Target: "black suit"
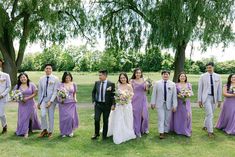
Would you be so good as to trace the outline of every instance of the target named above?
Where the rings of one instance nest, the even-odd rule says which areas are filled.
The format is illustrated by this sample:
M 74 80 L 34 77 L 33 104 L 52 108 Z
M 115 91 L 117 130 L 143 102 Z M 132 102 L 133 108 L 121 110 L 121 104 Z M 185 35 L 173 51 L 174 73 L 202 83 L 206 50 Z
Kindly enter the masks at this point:
M 107 81 L 106 88 L 102 90 L 105 90 L 105 97 L 104 102 L 100 102 L 99 100 L 100 90 L 101 81 L 96 81 L 92 93 L 92 102 L 95 103 L 95 118 L 94 116 L 95 122 L 95 134 L 98 135 L 99 135 L 100 125 L 100 118 L 102 113 L 103 115 L 103 138 L 105 138 L 107 137 L 108 125 L 108 121 L 111 108 L 112 105 L 115 105 L 115 97 L 114 99 L 115 93 L 115 84 L 109 81 Z

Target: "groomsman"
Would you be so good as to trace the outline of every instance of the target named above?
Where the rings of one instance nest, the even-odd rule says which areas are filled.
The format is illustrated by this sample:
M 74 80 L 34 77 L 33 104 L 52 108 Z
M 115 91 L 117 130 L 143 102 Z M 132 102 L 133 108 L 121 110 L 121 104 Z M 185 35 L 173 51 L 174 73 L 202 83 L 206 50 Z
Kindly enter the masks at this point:
M 46 64 L 45 67 L 45 73 L 46 75 L 40 78 L 38 88 L 38 109 L 41 109 L 41 123 L 43 131 L 40 133 L 39 137 L 41 137 L 48 136 L 49 138 L 53 136 L 52 135 L 54 127 L 54 113 L 56 104 L 55 99 L 57 95 L 57 89 L 59 82 L 58 78 L 56 76 L 52 75 L 52 65 L 50 64 Z M 48 116 L 48 121 L 47 118 L 47 114 Z M 48 124 L 49 122 L 49 126 Z
M 162 139 L 166 138 L 165 137 L 165 133 L 168 133 L 170 128 L 169 122 L 170 124 L 170 119 L 172 111 L 175 112 L 177 107 L 177 94 L 176 87 L 175 83 L 169 80 L 170 72 L 165 70 L 161 72 L 162 78 L 162 80 L 158 81 L 154 84 L 151 101 L 151 107 L 153 110 L 156 106 L 157 107 L 158 113 L 158 130 L 160 134 L 159 138 Z
M 4 109 L 9 97 L 9 93 L 11 89 L 11 85 L 10 76 L 6 73 L 2 72 L 2 69 L 3 61 L 4 60 L 0 59 L 1 70 L 0 71 L 0 117 L 1 123 L 3 128 L 2 133 L 3 134 L 7 132 L 7 123 Z
M 95 140 L 101 135 L 99 134 L 100 130 L 100 118 L 102 113 L 103 115 L 103 139 L 106 139 L 107 137 L 108 125 L 108 121 L 111 108 L 114 108 L 115 102 L 114 95 L 115 97 L 115 84 L 107 80 L 107 74 L 108 74 L 107 70 L 100 70 L 99 73 L 99 80 L 101 81 L 96 81 L 92 92 L 92 102 L 94 103 L 95 111 L 95 118 L 94 116 L 95 124 L 95 133 L 93 137 L 90 139 Z
M 222 99 L 222 83 L 220 75 L 216 74 L 214 71 L 214 64 L 213 62 L 209 62 L 206 66 L 207 72 L 201 75 L 198 86 L 198 101 L 199 105 L 202 109 L 203 106 L 205 106 L 206 117 L 205 118 L 203 130 L 207 130 L 209 138 L 214 137 L 213 130 L 213 115 L 216 107 L 216 103 L 218 103 L 218 107 L 222 106 L 221 105 Z

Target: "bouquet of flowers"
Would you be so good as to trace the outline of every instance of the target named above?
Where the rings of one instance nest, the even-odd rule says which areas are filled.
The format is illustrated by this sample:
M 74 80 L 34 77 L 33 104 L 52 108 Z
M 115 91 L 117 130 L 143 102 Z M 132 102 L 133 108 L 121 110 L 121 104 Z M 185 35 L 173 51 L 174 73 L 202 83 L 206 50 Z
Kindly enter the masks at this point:
M 67 90 L 65 88 L 62 88 L 58 89 L 57 93 L 57 97 L 59 100 L 60 101 L 63 103 L 66 98 L 67 98 L 69 94 Z
M 188 98 L 192 96 L 192 91 L 190 89 L 184 88 L 178 93 L 178 97 L 183 100 L 183 103 L 186 104 L 187 97 Z
M 233 94 L 235 94 L 235 87 L 231 86 L 230 87 L 229 91 Z
M 133 95 L 134 94 L 127 90 L 118 90 L 118 92 L 116 92 L 115 99 L 118 104 L 123 105 L 128 104 L 130 102 Z
M 149 77 L 144 81 L 147 83 L 148 91 L 148 95 L 150 93 L 150 89 L 153 85 L 153 79 L 152 81 Z
M 21 91 L 19 90 L 13 90 L 12 93 L 12 100 L 14 101 L 18 101 L 16 102 L 20 101 L 23 101 L 24 97 Z

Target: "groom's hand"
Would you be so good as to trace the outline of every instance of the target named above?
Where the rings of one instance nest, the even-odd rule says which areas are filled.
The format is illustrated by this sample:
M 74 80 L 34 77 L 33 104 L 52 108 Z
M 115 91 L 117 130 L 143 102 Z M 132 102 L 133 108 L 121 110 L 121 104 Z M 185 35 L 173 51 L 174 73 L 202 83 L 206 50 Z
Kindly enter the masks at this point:
M 155 109 L 155 104 L 151 104 L 151 109 L 155 110 L 153 109 Z
M 176 108 L 174 107 L 173 106 L 172 112 L 176 112 Z

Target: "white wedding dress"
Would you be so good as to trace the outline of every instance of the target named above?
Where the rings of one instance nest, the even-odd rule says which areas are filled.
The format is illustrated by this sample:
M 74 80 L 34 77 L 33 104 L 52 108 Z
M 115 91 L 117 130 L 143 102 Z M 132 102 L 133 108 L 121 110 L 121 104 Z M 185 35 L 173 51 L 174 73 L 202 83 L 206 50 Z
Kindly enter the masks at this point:
M 134 132 L 133 123 L 133 114 L 132 105 L 130 101 L 128 104 L 124 104 L 124 105 L 117 104 L 115 110 L 112 110 L 110 114 L 109 121 L 108 132 L 107 136 L 113 136 L 113 140 L 115 144 L 119 144 L 129 140 L 137 138 Z

